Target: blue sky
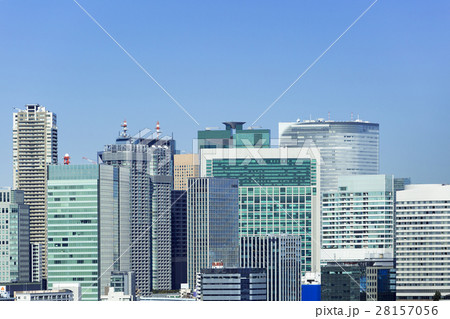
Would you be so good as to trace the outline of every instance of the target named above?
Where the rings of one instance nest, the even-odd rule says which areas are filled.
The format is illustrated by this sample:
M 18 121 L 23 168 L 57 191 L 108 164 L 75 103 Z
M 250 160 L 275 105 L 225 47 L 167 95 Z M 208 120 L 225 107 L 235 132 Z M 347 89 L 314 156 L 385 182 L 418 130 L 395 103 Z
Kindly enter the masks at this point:
M 71 153 L 73 163 L 83 163 L 83 156 L 94 159 L 103 146 L 114 141 L 123 120 L 127 119 L 131 134 L 145 127 L 153 129 L 159 120 L 164 133 L 174 135 L 179 149 L 189 151 L 198 129 L 221 125 L 222 121 L 245 121 L 250 125 L 373 1 L 358 0 L 276 1 L 239 0 L 216 1 L 135 1 L 78 0 L 120 44 L 128 50 L 199 122 L 199 127 L 106 36 L 72 0 L 0 0 L 0 150 L 0 185 L 12 185 L 12 107 L 21 107 L 29 103 L 39 103 L 58 114 L 60 162 L 65 152 Z M 329 111 L 333 120 L 349 120 L 352 112 L 362 119 L 380 123 L 381 172 L 401 176 L 410 176 L 415 183 L 450 183 L 449 157 L 450 89 L 450 1 L 380 0 L 256 125 L 271 129 L 274 137 L 278 136 L 278 122 L 294 121 L 298 118 L 327 118 Z

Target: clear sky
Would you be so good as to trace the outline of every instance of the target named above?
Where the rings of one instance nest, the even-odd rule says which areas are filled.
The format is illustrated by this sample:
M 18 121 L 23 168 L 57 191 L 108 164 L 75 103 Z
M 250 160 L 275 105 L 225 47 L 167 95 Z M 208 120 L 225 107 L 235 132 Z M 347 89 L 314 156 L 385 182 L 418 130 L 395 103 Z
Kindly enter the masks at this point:
M 222 127 L 222 121 L 245 121 L 250 125 L 374 0 L 307 0 L 290 1 L 232 0 L 210 1 L 76 0 L 153 76 L 162 84 L 201 125 L 195 123 L 71 0 L 0 0 L 0 150 L 0 186 L 12 185 L 12 107 L 22 108 L 25 104 L 38 103 L 58 114 L 60 163 L 65 152 L 71 153 L 73 163 L 84 163 L 83 156 L 94 159 L 104 145 L 114 142 L 122 121 L 126 118 L 131 134 L 146 127 L 153 129 L 159 119 L 163 133 L 174 135 L 179 149 L 189 152 L 197 131 L 206 127 Z M 364 120 L 380 123 L 381 172 L 411 178 L 414 183 L 450 183 L 450 89 L 450 0 L 379 0 L 371 9 L 256 125 L 272 129 L 273 138 L 278 135 L 278 123 L 312 118 L 328 118 L 329 111 L 332 120 L 349 120 L 352 112 Z

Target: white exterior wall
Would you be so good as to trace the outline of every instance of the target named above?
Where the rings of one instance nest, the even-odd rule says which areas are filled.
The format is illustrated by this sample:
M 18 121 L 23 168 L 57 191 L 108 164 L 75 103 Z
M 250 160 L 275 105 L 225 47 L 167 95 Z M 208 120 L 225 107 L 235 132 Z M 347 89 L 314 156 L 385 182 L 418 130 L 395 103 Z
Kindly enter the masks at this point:
M 397 300 L 431 298 L 436 291 L 440 291 L 443 297 L 450 294 L 450 185 L 407 185 L 405 191 L 397 191 L 396 214 L 396 241 L 397 275 Z

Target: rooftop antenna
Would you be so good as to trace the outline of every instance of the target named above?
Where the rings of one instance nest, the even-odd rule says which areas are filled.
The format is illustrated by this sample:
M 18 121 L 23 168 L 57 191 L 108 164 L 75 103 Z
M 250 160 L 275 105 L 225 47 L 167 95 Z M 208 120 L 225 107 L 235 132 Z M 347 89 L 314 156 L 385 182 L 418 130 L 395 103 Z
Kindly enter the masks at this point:
M 68 153 L 66 153 L 64 157 L 64 165 L 69 165 L 70 163 L 70 157 Z
M 157 121 L 156 130 L 157 135 L 157 139 L 159 139 L 160 134 L 161 130 L 160 132 L 160 126 L 159 121 Z
M 122 129 L 123 128 L 122 132 L 121 136 L 122 134 L 122 137 L 127 137 L 127 133 L 128 129 L 127 122 L 125 119 L 121 125 Z
M 330 121 L 330 112 L 328 112 L 328 121 Z

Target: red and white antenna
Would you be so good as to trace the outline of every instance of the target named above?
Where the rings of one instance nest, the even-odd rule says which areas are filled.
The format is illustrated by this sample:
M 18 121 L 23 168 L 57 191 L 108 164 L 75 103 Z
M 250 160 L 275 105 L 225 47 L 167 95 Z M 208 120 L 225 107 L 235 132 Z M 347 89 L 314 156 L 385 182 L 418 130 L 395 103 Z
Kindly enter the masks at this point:
M 127 136 L 128 127 L 127 122 L 125 119 L 121 125 L 122 129 L 123 128 L 122 136 L 125 137 Z
M 70 163 L 70 157 L 68 153 L 66 153 L 64 157 L 64 165 L 69 165 Z
M 159 139 L 160 134 L 161 130 L 160 132 L 160 126 L 159 121 L 157 121 L 156 130 L 157 135 L 157 139 Z

